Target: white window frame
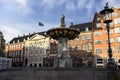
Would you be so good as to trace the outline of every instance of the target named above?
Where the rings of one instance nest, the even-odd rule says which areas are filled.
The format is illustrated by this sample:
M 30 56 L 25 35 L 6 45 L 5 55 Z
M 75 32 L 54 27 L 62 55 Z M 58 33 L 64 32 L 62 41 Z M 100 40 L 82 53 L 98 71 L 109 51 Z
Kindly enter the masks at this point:
M 115 52 L 115 48 L 113 47 L 111 47 L 113 54 Z M 108 47 L 107 49 L 107 54 L 108 52 Z
M 117 53 L 120 53 L 120 46 L 117 46 Z M 119 48 L 119 49 L 118 50 L 118 48 Z
M 80 36 L 82 37 L 81 40 L 85 40 L 85 35 Z
M 96 23 L 96 28 L 101 28 L 101 26 L 102 28 L 101 23 Z
M 116 37 L 116 42 L 120 42 L 120 37 Z
M 98 66 L 103 67 L 104 65 L 104 59 L 102 58 L 96 58 L 95 62 L 96 66 L 96 67 L 100 67 Z M 98 59 L 101 59 L 101 62 L 100 60 L 98 64 Z
M 96 52 L 97 54 L 102 53 L 102 49 L 103 48 L 96 48 Z M 101 50 L 101 51 L 97 51 L 98 49 Z
M 120 33 L 120 27 L 116 27 L 118 28 L 115 28 L 115 33 Z
M 95 40 L 95 44 L 102 44 L 102 40 Z
M 86 50 L 86 45 L 82 45 L 82 50 Z
M 112 34 L 115 32 L 112 30 L 110 30 L 109 34 Z M 106 29 L 105 34 L 108 34 L 108 33 Z
M 114 41 L 114 39 L 110 39 L 110 43 L 113 43 Z M 108 43 L 108 40 L 105 41 Z
M 102 32 L 95 32 L 95 34 L 94 32 L 95 36 L 101 36 L 102 34 Z
M 91 35 L 89 33 L 87 36 L 87 39 L 91 39 Z
M 120 24 L 120 18 L 115 18 L 114 20 L 114 24 Z

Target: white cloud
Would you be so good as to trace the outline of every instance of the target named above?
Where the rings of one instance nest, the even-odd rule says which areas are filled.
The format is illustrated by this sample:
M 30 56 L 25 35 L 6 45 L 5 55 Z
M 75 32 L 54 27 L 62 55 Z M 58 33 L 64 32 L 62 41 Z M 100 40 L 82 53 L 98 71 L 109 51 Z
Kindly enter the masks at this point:
M 75 4 L 73 1 L 69 1 L 66 5 L 66 9 L 69 10 L 75 10 L 76 9 Z
M 41 6 L 45 7 L 44 8 L 44 10 L 49 10 L 54 8 L 55 4 L 55 0 L 41 0 Z
M 15 1 L 24 6 L 28 5 L 27 4 L 27 0 L 17 0 Z
M 83 9 L 85 7 L 86 3 L 88 0 L 78 0 L 77 3 L 77 5 L 76 5 L 78 9 Z
M 28 2 L 30 1 L 28 0 L 16 0 L 16 2 L 14 4 L 15 10 L 18 10 L 16 11 L 21 12 L 27 15 L 27 14 L 32 13 L 32 9 L 30 8 Z M 15 6 L 16 6 L 16 7 L 15 8 Z
M 9 26 L 3 25 L 4 26 L 0 27 L 0 29 L 2 32 L 7 43 L 9 41 L 14 37 L 21 34 L 21 32 L 17 29 Z
M 40 2 L 39 6 L 42 6 L 46 12 L 47 11 L 54 9 L 58 7 L 64 7 L 60 5 L 63 5 L 69 2 L 69 0 L 39 0 L 39 4 Z
M 32 12 L 32 10 L 29 6 L 28 2 L 30 1 L 28 0 L 0 0 L 0 2 L 2 5 L 3 3 L 5 7 L 9 7 L 7 8 L 11 10 L 12 10 L 16 12 L 16 11 L 19 12 L 20 12 L 24 15 L 26 15 Z M 7 6 L 5 6 L 5 5 L 6 5 Z
M 88 2 L 87 3 L 85 7 L 88 11 L 87 11 L 89 15 L 92 11 L 92 10 L 95 6 L 95 0 L 91 0 Z

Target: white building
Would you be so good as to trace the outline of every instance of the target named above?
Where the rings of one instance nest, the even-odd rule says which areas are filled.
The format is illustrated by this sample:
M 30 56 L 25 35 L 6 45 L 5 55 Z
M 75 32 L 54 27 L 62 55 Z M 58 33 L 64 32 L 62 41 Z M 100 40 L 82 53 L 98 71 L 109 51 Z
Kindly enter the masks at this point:
M 49 37 L 44 36 L 39 34 L 34 34 L 36 35 L 33 35 L 30 39 L 26 41 L 25 46 L 25 58 L 24 56 L 25 61 L 25 65 L 27 66 L 42 67 L 43 65 L 43 58 L 46 58 L 47 56 L 48 51 L 47 53 L 48 49 L 49 51 L 50 45 Z

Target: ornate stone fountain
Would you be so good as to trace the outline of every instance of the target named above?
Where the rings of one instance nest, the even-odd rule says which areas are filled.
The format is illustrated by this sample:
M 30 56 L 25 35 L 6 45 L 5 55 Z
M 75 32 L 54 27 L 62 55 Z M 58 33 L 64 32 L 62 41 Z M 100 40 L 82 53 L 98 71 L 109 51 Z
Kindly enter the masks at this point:
M 47 31 L 47 34 L 52 38 L 58 40 L 58 51 L 57 55 L 54 60 L 54 67 L 72 67 L 72 60 L 69 54 L 69 46 L 67 45 L 68 41 L 68 40 L 72 40 L 77 37 L 80 33 L 79 31 L 75 29 L 68 28 L 64 27 L 66 26 L 65 21 L 65 16 L 63 15 L 61 19 L 61 27 L 59 28 L 54 28 Z

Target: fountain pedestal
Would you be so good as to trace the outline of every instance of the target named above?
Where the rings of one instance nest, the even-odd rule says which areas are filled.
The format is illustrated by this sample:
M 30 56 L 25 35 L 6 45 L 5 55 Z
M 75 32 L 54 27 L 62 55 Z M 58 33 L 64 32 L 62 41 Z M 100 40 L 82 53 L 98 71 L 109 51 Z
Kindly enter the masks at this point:
M 69 39 L 67 38 L 59 38 L 58 41 L 58 53 L 54 61 L 54 67 L 72 67 L 72 60 L 69 54 L 69 48 L 67 44 L 67 43 Z

